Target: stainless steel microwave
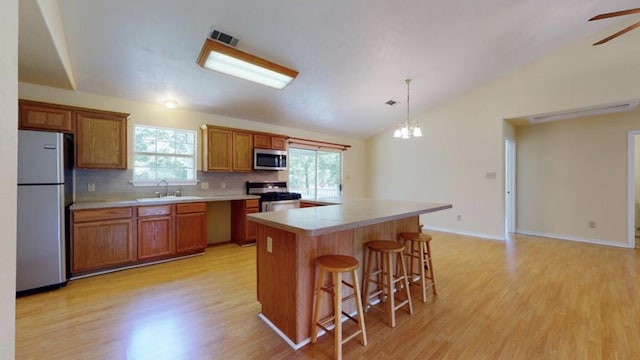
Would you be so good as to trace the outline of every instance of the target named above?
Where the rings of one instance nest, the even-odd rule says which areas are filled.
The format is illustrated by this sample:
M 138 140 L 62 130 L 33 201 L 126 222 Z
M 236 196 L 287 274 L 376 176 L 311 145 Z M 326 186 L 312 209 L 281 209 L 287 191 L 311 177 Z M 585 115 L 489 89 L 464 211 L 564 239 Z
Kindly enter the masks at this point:
M 287 170 L 287 152 L 282 150 L 258 149 L 257 147 L 254 151 L 254 159 L 253 166 L 255 170 Z

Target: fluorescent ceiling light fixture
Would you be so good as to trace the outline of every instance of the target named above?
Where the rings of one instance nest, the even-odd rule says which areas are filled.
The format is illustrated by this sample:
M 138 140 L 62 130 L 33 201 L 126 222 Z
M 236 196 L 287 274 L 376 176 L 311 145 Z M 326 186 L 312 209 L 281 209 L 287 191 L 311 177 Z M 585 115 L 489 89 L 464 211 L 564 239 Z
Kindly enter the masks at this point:
M 635 101 L 633 102 L 628 102 L 617 104 L 594 107 L 568 111 L 528 117 L 527 120 L 531 123 L 539 123 L 555 121 L 583 117 L 616 113 L 627 112 L 635 109 L 639 102 Z
M 201 67 L 216 71 L 278 89 L 282 89 L 288 85 L 291 81 L 297 77 L 298 72 L 296 71 L 244 52 L 211 39 L 207 38 L 199 56 L 197 62 Z

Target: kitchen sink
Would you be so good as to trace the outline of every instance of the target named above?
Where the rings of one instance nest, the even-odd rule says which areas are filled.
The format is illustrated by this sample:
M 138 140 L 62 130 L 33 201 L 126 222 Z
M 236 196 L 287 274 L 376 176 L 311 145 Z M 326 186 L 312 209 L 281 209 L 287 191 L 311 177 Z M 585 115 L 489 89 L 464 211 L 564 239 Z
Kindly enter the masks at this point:
M 137 198 L 136 201 L 141 202 L 162 202 L 171 201 L 192 200 L 198 200 L 203 198 L 199 196 L 164 196 L 162 197 L 157 197 L 141 198 Z

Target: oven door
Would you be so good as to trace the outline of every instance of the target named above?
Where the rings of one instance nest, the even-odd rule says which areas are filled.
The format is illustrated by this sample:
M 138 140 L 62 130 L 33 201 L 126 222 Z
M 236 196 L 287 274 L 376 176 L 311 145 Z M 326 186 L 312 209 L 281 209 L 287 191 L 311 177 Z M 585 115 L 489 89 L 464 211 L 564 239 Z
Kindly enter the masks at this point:
M 300 207 L 300 200 L 281 200 L 279 201 L 266 201 L 262 203 L 261 211 L 266 212 L 284 210 L 292 209 Z

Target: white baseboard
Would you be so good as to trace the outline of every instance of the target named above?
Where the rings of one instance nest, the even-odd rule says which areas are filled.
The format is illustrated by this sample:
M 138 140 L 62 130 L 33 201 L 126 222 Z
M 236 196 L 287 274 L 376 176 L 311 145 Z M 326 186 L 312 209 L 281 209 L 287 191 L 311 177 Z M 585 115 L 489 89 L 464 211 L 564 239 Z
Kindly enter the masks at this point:
M 267 318 L 261 313 L 258 314 L 258 315 L 260 319 L 261 319 L 273 330 L 290 346 L 295 350 L 297 350 L 308 344 L 310 342 L 310 338 L 308 338 L 304 340 L 299 343 L 295 343 L 290 339 L 277 327 Z
M 502 236 L 495 236 L 497 235 L 479 233 L 463 231 L 453 229 L 438 227 L 429 226 L 425 225 L 423 229 L 426 230 L 438 231 L 443 232 L 456 234 L 461 235 L 476 237 L 494 240 L 504 241 L 506 239 Z
M 532 231 L 517 229 L 516 232 L 518 234 L 551 238 L 556 239 L 587 243 L 601 245 L 618 247 L 627 248 L 633 248 L 627 243 L 623 243 L 606 240 L 594 239 L 572 236 L 550 233 Z
M 310 343 L 311 339 L 307 338 L 296 344 L 278 328 L 267 318 L 261 313 L 258 314 L 260 320 L 261 319 L 270 327 L 290 346 L 295 350 L 299 349 Z M 318 338 L 327 333 L 324 330 L 320 329 L 317 334 Z M 348 318 L 342 314 L 341 322 L 345 322 Z M 358 312 L 354 311 L 348 315 L 355 317 Z M 334 324 L 332 324 L 327 327 L 330 330 L 334 328 Z M 370 304 L 375 304 L 379 301 L 375 301 Z

